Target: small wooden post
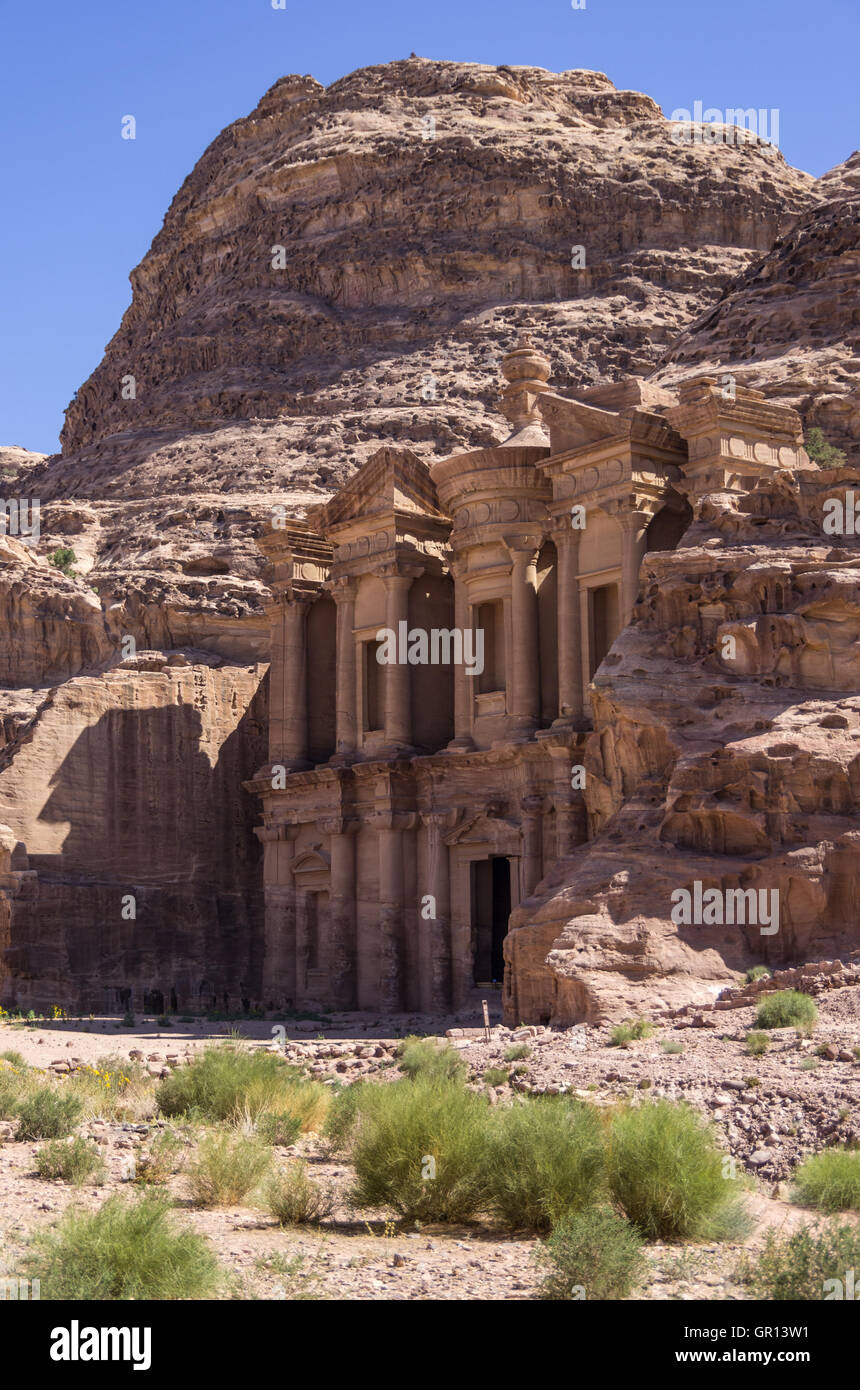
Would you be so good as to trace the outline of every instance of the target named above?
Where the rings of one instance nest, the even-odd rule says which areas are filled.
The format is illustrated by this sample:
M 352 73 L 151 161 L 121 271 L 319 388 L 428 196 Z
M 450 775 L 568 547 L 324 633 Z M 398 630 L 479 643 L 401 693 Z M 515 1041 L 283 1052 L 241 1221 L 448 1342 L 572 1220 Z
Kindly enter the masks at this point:
M 491 1040 L 490 1023 L 488 1008 L 488 1004 L 486 1000 L 482 1000 L 483 1017 L 484 1027 L 484 1039 L 487 1043 Z

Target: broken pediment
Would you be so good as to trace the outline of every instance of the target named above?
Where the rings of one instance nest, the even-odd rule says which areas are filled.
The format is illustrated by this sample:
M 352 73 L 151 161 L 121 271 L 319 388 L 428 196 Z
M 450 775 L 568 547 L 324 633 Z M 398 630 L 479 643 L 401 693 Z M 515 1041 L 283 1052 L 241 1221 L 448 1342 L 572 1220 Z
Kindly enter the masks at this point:
M 547 393 L 540 398 L 539 409 L 550 430 L 551 454 L 556 455 L 612 439 L 620 439 L 629 437 L 631 427 L 630 420 L 614 412 L 565 397 Z
M 377 451 L 329 502 L 309 510 L 308 517 L 311 524 L 327 535 L 371 518 L 404 514 L 437 522 L 447 522 L 448 518 L 440 510 L 436 489 L 426 463 L 410 450 L 386 447 Z

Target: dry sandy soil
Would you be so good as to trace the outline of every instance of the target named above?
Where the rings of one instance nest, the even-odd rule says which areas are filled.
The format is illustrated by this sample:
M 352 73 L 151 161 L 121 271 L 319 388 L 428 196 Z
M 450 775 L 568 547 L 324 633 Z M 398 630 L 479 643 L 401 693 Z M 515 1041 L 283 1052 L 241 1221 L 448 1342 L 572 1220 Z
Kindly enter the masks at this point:
M 834 989 L 818 1001 L 821 1016 L 812 1041 L 799 1039 L 792 1028 L 775 1032 L 766 1056 L 751 1058 L 742 1042 L 754 1019 L 752 1006 L 725 1014 L 680 1019 L 656 1028 L 653 1036 L 624 1048 L 609 1046 L 610 1029 L 583 1025 L 563 1031 L 528 1030 L 529 1057 L 515 1064 L 522 1071 L 491 1091 L 495 1103 L 505 1103 L 513 1091 L 565 1091 L 607 1104 L 636 1090 L 689 1100 L 712 1118 L 726 1148 L 751 1178 L 749 1205 L 756 1226 L 744 1245 L 647 1246 L 651 1274 L 640 1298 L 678 1300 L 743 1299 L 749 1295 L 735 1277 L 741 1250 L 759 1248 L 768 1226 L 791 1229 L 815 1215 L 791 1202 L 788 1176 L 798 1159 L 827 1145 L 860 1138 L 860 1066 L 852 1050 L 860 1045 L 860 988 Z M 386 1221 L 386 1212 L 353 1210 L 347 1198 L 352 1175 L 346 1160 L 331 1157 L 324 1143 L 311 1134 L 291 1148 L 274 1150 L 280 1163 L 299 1153 L 307 1159 L 312 1176 L 337 1194 L 334 1212 L 318 1227 L 280 1229 L 261 1208 L 193 1210 L 182 1171 L 169 1182 L 181 1219 L 208 1237 L 230 1278 L 231 1296 L 245 1298 L 525 1300 L 535 1297 L 541 1276 L 534 1260 L 537 1240 L 503 1234 L 484 1226 L 407 1228 Z M 95 1209 L 109 1193 L 128 1186 L 129 1160 L 159 1125 L 152 1109 L 136 1123 L 88 1119 L 78 1129 L 98 1142 L 109 1171 L 103 1186 L 75 1188 L 38 1178 L 33 1167 L 37 1144 L 15 1141 L 15 1122 L 0 1121 L 0 1274 L 15 1273 L 32 1230 L 53 1223 L 71 1201 Z M 0 1023 L 0 1053 L 13 1048 L 30 1064 L 57 1072 L 104 1057 L 139 1054 L 155 1076 L 229 1031 L 230 1024 L 173 1021 L 169 1029 L 144 1020 L 129 1029 L 108 1018 L 28 1024 Z M 303 1059 L 319 1079 L 396 1076 L 395 1039 L 410 1031 L 440 1031 L 414 1016 L 386 1022 L 355 1015 L 342 1019 L 288 1024 L 284 1046 L 290 1059 Z M 490 1039 L 454 1038 L 479 1085 L 488 1066 L 503 1066 L 511 1031 L 494 1025 Z M 271 1046 L 273 1023 L 251 1020 L 240 1025 L 249 1047 Z M 838 1055 L 835 1061 L 816 1055 L 822 1045 Z M 197 1141 L 187 1130 L 188 1155 Z

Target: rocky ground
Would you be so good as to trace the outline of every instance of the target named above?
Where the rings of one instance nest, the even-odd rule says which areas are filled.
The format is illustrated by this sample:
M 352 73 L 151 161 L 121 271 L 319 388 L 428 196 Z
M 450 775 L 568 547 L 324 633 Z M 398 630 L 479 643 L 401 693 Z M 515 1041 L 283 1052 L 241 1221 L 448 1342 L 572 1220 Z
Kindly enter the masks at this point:
M 713 1120 L 721 1141 L 750 1181 L 749 1208 L 755 1226 L 745 1243 L 646 1247 L 651 1274 L 640 1298 L 690 1300 L 748 1297 L 736 1274 L 743 1249 L 758 1249 L 768 1228 L 792 1229 L 814 1215 L 791 1202 L 790 1172 L 803 1157 L 830 1145 L 860 1140 L 860 986 L 852 983 L 819 994 L 819 1021 L 811 1038 L 799 1037 L 794 1029 L 773 1030 L 766 1054 L 752 1058 L 743 1043 L 754 1022 L 755 1000 L 725 1012 L 694 1010 L 656 1025 L 650 1037 L 613 1047 L 610 1027 L 580 1025 L 564 1030 L 491 1028 L 488 1040 L 471 1019 L 437 1020 L 408 1016 L 384 1022 L 367 1014 L 278 1023 L 261 1020 L 231 1024 L 173 1019 L 169 1028 L 153 1020 L 127 1028 L 115 1020 L 93 1019 L 0 1023 L 0 1053 L 13 1048 L 28 1062 L 60 1077 L 109 1054 L 144 1066 L 154 1081 L 238 1025 L 251 1048 L 277 1045 L 322 1081 L 384 1080 L 399 1077 L 395 1056 L 399 1036 L 414 1031 L 446 1031 L 468 1064 L 471 1083 L 488 1090 L 495 1104 L 509 1103 L 517 1092 L 566 1092 L 602 1105 L 639 1093 L 685 1099 Z M 484 1225 L 408 1228 L 391 1221 L 385 1211 L 355 1210 L 348 1200 L 352 1169 L 317 1136 L 308 1135 L 276 1157 L 306 1157 L 313 1177 L 336 1194 L 333 1212 L 317 1227 L 281 1229 L 258 1207 L 196 1211 L 190 1205 L 182 1169 L 168 1184 L 184 1220 L 209 1239 L 231 1280 L 233 1297 L 269 1299 L 531 1299 L 540 1283 L 536 1238 L 503 1234 Z M 71 1201 L 90 1209 L 129 1183 L 134 1156 L 164 1124 L 148 1101 L 130 1118 L 89 1118 L 78 1131 L 96 1140 L 109 1171 L 103 1186 L 78 1188 L 37 1178 L 33 1163 L 38 1144 L 15 1141 L 15 1122 L 0 1120 L 0 1242 L 6 1274 L 14 1272 L 34 1228 L 53 1223 Z M 190 1157 L 199 1138 L 193 1127 L 173 1125 Z M 484 1075 L 491 1067 L 508 1073 L 508 1079 L 489 1086 Z M 515 1046 L 522 1055 L 506 1063 L 505 1054 Z

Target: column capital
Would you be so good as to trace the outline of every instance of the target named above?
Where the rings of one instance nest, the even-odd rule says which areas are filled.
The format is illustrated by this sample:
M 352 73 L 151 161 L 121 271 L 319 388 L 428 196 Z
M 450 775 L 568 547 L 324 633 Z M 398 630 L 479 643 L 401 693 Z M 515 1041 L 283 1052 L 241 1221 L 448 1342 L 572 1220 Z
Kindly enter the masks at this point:
M 324 816 L 317 819 L 316 824 L 323 833 L 331 835 L 354 835 L 360 830 L 360 822 L 358 818 L 335 814 L 330 816 Z
M 396 587 L 398 581 L 404 585 L 408 585 L 424 574 L 424 567 L 416 564 L 409 564 L 396 560 L 384 563 L 374 570 L 375 575 L 383 580 L 387 587 Z
M 452 829 L 457 822 L 458 812 L 456 808 L 450 808 L 443 811 L 436 810 L 420 811 L 420 818 L 424 825 L 440 832 Z
M 356 598 L 358 590 L 358 581 L 356 577 L 350 576 L 341 576 L 328 580 L 324 586 L 331 594 L 336 604 L 348 602 Z
M 636 531 L 646 527 L 660 506 L 660 499 L 632 494 L 626 497 L 608 499 L 597 506 L 608 516 L 614 517 L 625 531 Z
M 526 567 L 536 561 L 544 540 L 543 532 L 537 532 L 524 535 L 503 536 L 503 542 L 515 566 L 518 562 Z

